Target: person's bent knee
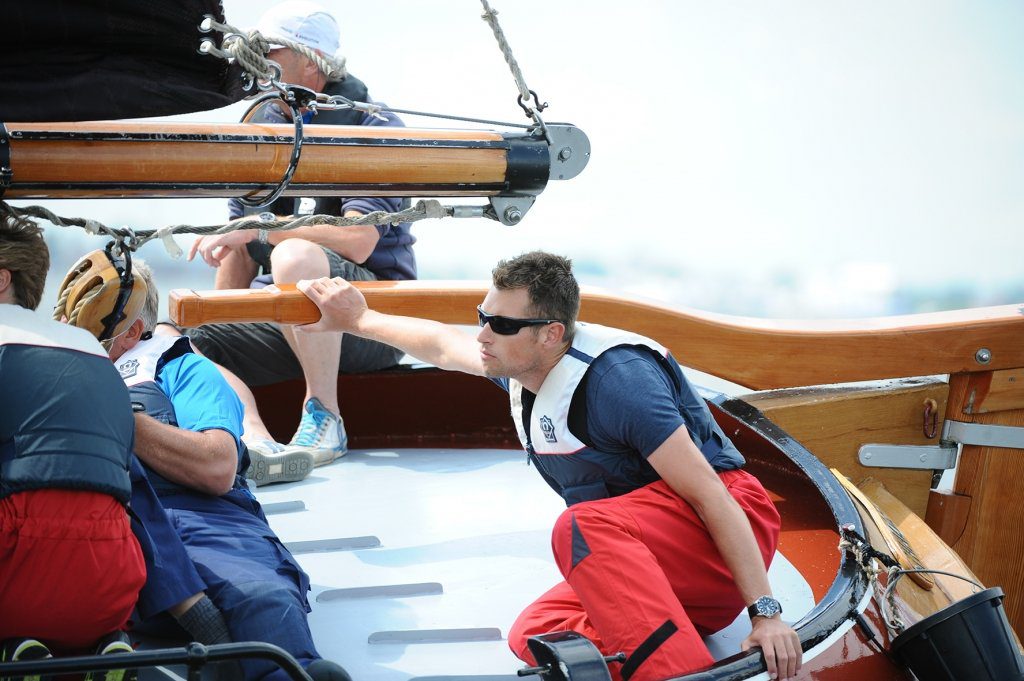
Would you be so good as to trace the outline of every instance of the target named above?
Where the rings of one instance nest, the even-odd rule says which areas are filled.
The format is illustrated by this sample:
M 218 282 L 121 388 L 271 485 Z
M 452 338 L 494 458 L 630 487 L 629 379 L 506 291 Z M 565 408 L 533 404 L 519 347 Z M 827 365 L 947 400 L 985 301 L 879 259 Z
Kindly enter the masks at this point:
M 596 534 L 605 537 L 611 535 L 631 535 L 630 531 L 621 520 L 608 514 L 608 509 L 601 500 L 576 504 L 564 510 L 555 522 L 551 536 L 552 549 L 556 564 L 564 577 L 568 579 L 571 572 L 590 555 L 593 549 L 606 543 L 594 544 Z
M 572 507 L 563 510 L 553 525 L 551 536 L 553 545 L 559 542 L 560 539 L 567 536 L 571 537 L 572 529 L 575 519 L 576 509 Z
M 327 256 L 323 248 L 319 245 L 304 239 L 287 239 L 276 245 L 271 253 L 271 267 L 275 283 L 291 283 L 299 279 L 308 278 L 317 278 L 329 275 L 329 265 Z
M 563 576 L 567 578 L 575 562 L 573 558 L 574 532 L 579 533 L 575 510 L 570 508 L 563 511 L 555 523 L 551 535 L 551 543 L 553 555 L 555 562 Z
M 264 607 L 272 607 L 271 604 L 277 604 L 287 607 L 298 603 L 298 589 L 286 581 L 270 579 L 266 580 L 252 581 L 240 583 L 234 587 L 241 595 L 243 599 Z
M 607 516 L 598 509 L 592 507 L 591 502 L 576 504 L 564 510 L 556 520 L 552 530 L 552 545 L 568 542 L 571 544 L 573 533 L 580 533 L 580 524 L 606 524 Z
M 533 622 L 527 611 L 523 611 L 517 618 L 510 628 L 507 637 L 507 642 L 511 651 L 516 657 L 530 665 L 537 664 L 529 649 L 527 641 L 532 636 L 542 634 L 547 632 L 535 631 L 532 626 Z

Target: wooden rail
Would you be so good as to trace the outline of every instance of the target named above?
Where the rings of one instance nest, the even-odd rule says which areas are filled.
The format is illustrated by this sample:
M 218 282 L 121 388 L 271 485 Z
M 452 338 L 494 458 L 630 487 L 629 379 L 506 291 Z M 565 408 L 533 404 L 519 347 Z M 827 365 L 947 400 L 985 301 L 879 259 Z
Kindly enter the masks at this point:
M 729 316 L 674 308 L 658 303 L 616 296 L 602 290 L 584 287 L 580 319 L 627 329 L 653 338 L 670 348 L 680 363 L 755 390 L 939 374 L 952 374 L 1024 367 L 1024 305 L 1012 305 L 881 318 L 822 321 L 781 321 Z M 184 326 L 233 321 L 277 321 L 285 323 L 308 323 L 320 317 L 314 304 L 294 289 L 273 293 L 255 291 L 171 292 L 171 317 Z M 476 324 L 475 308 L 486 294 L 487 284 L 480 282 L 435 281 L 358 283 L 372 308 L 388 313 L 429 318 L 446 323 Z M 978 360 L 983 349 L 990 358 L 986 365 Z

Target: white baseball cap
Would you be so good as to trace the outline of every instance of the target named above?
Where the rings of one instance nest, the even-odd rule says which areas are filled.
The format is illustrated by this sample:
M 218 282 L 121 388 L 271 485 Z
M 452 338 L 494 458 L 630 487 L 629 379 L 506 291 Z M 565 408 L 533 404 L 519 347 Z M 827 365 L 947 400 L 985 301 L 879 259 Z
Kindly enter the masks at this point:
M 273 37 L 286 39 L 320 51 L 332 57 L 338 52 L 340 39 L 338 24 L 332 15 L 322 6 L 306 0 L 288 0 L 269 9 L 258 22 L 256 29 L 273 43 Z

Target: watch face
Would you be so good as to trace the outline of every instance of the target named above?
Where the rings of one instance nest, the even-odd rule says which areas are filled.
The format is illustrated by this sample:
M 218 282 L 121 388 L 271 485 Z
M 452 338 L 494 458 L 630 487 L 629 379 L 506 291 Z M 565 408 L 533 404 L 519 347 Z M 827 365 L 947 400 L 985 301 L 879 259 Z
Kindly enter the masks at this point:
M 777 600 L 768 596 L 762 596 L 754 603 L 753 607 L 759 616 L 768 617 L 772 617 L 781 612 L 781 606 Z

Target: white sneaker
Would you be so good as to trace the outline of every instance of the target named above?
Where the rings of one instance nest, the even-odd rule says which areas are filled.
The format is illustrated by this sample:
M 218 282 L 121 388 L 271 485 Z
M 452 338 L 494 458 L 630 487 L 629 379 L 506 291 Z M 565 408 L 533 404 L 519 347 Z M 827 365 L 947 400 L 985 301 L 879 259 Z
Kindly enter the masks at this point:
M 245 475 L 257 486 L 283 482 L 292 482 L 304 479 L 312 470 L 314 464 L 313 455 L 305 449 L 287 447 L 271 440 L 261 439 L 247 444 L 251 464 Z
M 342 419 L 325 408 L 317 398 L 311 398 L 305 403 L 303 415 L 298 429 L 288 446 L 307 450 L 313 455 L 315 467 L 330 463 L 347 453 L 347 436 Z

